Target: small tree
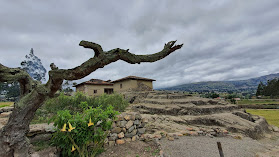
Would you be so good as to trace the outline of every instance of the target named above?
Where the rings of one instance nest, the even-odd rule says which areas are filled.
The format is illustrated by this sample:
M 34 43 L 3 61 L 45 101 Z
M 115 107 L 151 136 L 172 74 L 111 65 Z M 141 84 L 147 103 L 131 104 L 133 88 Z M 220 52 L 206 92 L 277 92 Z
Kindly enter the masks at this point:
M 175 45 L 175 41 L 168 42 L 160 52 L 154 54 L 144 55 L 136 55 L 129 52 L 129 49 L 126 50 L 118 48 L 107 51 L 103 51 L 102 47 L 98 44 L 86 41 L 81 41 L 79 45 L 94 50 L 95 56 L 78 66 L 72 69 L 58 69 L 54 63 L 50 64 L 51 69 L 49 72 L 49 79 L 46 84 L 42 84 L 38 81 L 33 80 L 31 76 L 24 70 L 19 68 L 10 68 L 0 64 L 0 82 L 17 81 L 20 83 L 20 90 L 21 98 L 15 105 L 15 107 L 9 118 L 8 122 L 0 131 L 0 157 L 20 156 L 25 157 L 30 155 L 28 154 L 29 148 L 29 142 L 25 134 L 29 132 L 29 125 L 36 111 L 43 103 L 47 99 L 55 96 L 56 91 L 60 89 L 64 80 L 77 80 L 87 76 L 96 70 L 116 61 L 121 60 L 131 64 L 139 64 L 142 62 L 154 62 L 164 58 L 176 50 L 181 48 L 183 44 L 179 45 Z
M 256 96 L 263 95 L 265 86 L 262 82 L 262 80 L 258 86 L 256 94 Z
M 46 70 L 42 64 L 40 59 L 36 56 L 35 56 L 33 48 L 32 47 L 29 54 L 25 56 L 25 60 L 21 62 L 21 65 L 24 70 L 26 70 L 31 77 L 36 80 L 41 81 L 45 80 L 45 78 Z

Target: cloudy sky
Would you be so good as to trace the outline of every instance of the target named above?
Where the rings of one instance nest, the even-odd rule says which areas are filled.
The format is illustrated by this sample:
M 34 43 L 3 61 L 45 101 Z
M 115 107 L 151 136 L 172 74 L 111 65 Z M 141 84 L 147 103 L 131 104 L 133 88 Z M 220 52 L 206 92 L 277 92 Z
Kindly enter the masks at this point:
M 279 0 L 273 0 L 171 0 L 121 0 L 117 1 L 109 0 L 100 1 L 94 0 L 80 1 L 74 0 L 35 0 L 1 0 L 0 11 L 0 63 L 10 67 L 19 67 L 25 55 L 29 53 L 30 49 L 34 47 L 34 53 L 41 59 L 44 66 L 49 70 L 49 64 L 53 62 L 61 69 L 72 68 L 79 65 L 94 55 L 92 50 L 77 46 L 81 40 L 86 40 L 99 43 L 105 51 L 116 48 L 130 49 L 134 54 L 146 54 L 160 51 L 166 42 L 176 39 L 178 44 L 185 44 L 182 48 L 163 59 L 154 63 L 143 63 L 139 65 L 132 65 L 122 61 L 118 61 L 94 72 L 87 77 L 76 82 L 88 80 L 94 78 L 115 80 L 130 75 L 134 75 L 158 80 L 154 84 L 155 88 L 165 87 L 199 81 L 234 80 L 245 79 L 279 72 Z

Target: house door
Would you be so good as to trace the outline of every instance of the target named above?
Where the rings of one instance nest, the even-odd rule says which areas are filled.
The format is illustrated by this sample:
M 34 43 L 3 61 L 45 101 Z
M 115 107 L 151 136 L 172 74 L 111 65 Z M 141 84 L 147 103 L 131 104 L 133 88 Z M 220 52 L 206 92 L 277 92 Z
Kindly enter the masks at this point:
M 112 94 L 113 92 L 113 88 L 105 88 L 104 91 L 104 93 L 108 94 Z

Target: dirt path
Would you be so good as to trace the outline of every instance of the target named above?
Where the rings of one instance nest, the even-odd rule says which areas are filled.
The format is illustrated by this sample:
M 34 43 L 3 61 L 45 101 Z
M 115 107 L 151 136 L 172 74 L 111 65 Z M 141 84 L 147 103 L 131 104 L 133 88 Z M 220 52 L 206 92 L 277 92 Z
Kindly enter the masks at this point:
M 219 152 L 217 146 L 217 141 L 221 142 L 224 154 L 224 156 L 229 157 L 255 157 L 257 152 L 264 152 L 270 149 L 275 149 L 274 145 L 269 144 L 264 142 L 259 141 L 246 137 L 242 139 L 235 139 L 231 137 L 218 137 L 214 138 L 203 136 L 195 137 L 185 136 L 173 141 L 168 141 L 167 139 L 163 139 L 160 141 L 162 148 L 164 152 L 167 156 L 176 157 L 214 157 L 219 157 Z M 275 144 L 279 144 L 279 139 L 277 136 L 277 139 L 273 139 Z M 261 156 L 267 155 L 267 153 L 262 153 Z
M 157 145 L 153 141 L 147 142 L 140 141 L 136 141 L 134 142 L 128 142 L 122 145 L 118 145 L 111 147 L 105 149 L 107 150 L 98 156 L 99 157 L 154 157 L 159 155 L 159 151 L 160 151 Z

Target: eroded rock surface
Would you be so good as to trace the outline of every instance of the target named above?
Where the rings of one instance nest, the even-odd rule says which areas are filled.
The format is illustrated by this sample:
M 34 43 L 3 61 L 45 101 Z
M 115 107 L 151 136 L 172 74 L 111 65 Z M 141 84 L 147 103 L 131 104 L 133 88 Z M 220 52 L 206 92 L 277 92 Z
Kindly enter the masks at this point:
M 159 130 L 164 130 L 170 132 L 177 132 L 185 130 L 190 127 L 194 128 L 198 131 L 203 130 L 207 132 L 213 129 L 227 130 L 233 133 L 241 133 L 255 139 L 263 137 L 265 132 L 271 132 L 268 128 L 268 124 L 263 117 L 252 115 L 239 108 L 238 106 L 230 104 L 222 100 L 218 100 L 195 97 L 181 93 L 173 93 L 162 91 L 151 91 L 149 92 L 129 92 L 123 93 L 126 99 L 133 103 L 128 110 L 135 111 L 141 113 L 143 117 L 148 119 L 147 132 L 153 133 Z

